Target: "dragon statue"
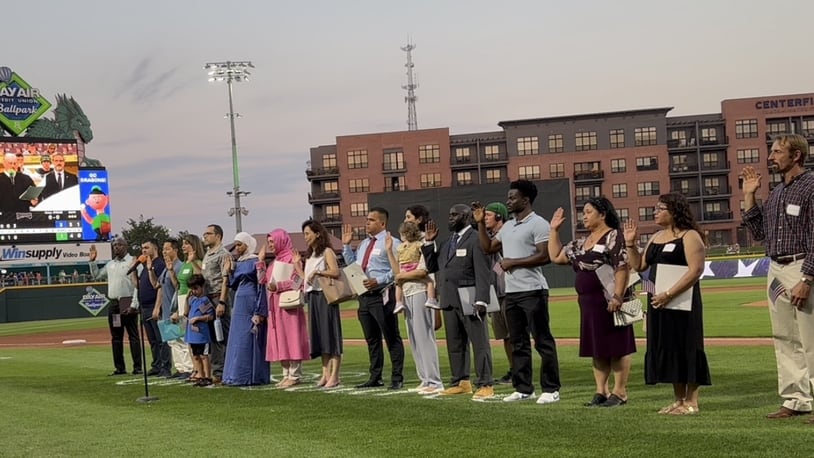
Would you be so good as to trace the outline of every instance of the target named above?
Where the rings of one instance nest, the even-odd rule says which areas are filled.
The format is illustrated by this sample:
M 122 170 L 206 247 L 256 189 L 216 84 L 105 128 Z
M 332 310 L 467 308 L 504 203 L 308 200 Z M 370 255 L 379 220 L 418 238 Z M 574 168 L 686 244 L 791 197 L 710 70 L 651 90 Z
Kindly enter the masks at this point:
M 54 119 L 41 118 L 31 124 L 26 131 L 26 137 L 49 139 L 77 139 L 80 166 L 103 166 L 100 160 L 85 157 L 84 152 L 84 145 L 90 142 L 93 138 L 90 122 L 78 103 L 72 97 L 62 94 L 56 96 L 57 103 L 54 112 Z

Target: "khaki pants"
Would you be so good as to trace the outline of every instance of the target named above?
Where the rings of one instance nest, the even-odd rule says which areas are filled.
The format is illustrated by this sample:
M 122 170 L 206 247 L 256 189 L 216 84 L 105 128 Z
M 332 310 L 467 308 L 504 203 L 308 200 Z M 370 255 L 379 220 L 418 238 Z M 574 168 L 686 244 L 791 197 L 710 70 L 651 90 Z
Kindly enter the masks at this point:
M 776 279 L 785 287 L 786 292 L 773 303 L 769 294 L 769 306 L 778 375 L 778 393 L 784 399 L 783 406 L 798 411 L 812 411 L 812 387 L 814 372 L 814 293 L 810 294 L 804 310 L 798 310 L 790 304 L 791 291 L 799 282 L 802 275 L 801 270 L 804 260 L 800 260 L 786 265 L 771 262 L 767 280 L 770 291 L 772 282 Z

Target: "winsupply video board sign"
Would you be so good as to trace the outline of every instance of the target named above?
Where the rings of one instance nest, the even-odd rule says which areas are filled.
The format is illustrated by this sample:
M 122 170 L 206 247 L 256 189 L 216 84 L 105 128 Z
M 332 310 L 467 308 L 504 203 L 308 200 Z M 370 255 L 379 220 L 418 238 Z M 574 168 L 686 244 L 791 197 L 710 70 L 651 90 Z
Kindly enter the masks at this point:
M 95 245 L 97 252 L 97 262 L 104 262 L 112 259 L 111 243 L 79 243 L 75 244 L 65 243 L 54 244 L 20 245 L 0 244 L 0 262 L 5 266 L 41 264 L 76 264 L 89 262 L 90 247 Z

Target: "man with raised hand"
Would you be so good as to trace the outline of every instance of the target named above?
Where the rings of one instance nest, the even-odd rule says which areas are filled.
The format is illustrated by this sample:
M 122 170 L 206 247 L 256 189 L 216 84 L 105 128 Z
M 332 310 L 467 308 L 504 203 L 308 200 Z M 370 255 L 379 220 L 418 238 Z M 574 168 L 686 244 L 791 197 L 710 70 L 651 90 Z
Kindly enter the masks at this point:
M 162 340 L 157 320 L 153 319 L 154 312 L 161 285 L 158 279 L 162 276 L 165 269 L 165 263 L 158 255 L 158 242 L 153 238 L 142 243 L 141 248 L 142 254 L 139 258 L 140 264 L 135 272 L 133 273 L 137 287 L 141 316 L 146 335 L 151 348 L 152 363 L 147 375 L 166 377 L 170 376 L 170 349 L 168 344 Z
M 225 361 L 225 355 L 228 338 L 231 312 L 228 300 L 228 286 L 229 276 L 232 269 L 232 256 L 223 245 L 223 229 L 217 224 L 208 225 L 203 235 L 202 243 L 206 249 L 202 265 L 202 274 L 206 281 L 206 292 L 211 302 L 216 305 L 216 316 L 220 321 L 223 332 L 223 341 L 219 342 L 214 337 L 216 335 L 214 321 L 209 321 L 210 333 L 213 337 L 211 346 L 211 366 L 214 385 L 220 385 Z

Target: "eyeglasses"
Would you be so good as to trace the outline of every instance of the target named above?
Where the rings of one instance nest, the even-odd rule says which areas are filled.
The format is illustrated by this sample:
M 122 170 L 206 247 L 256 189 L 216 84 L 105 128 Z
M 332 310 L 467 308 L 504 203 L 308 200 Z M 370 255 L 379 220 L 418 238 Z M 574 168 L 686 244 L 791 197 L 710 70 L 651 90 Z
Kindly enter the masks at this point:
M 214 232 L 204 232 L 202 235 L 204 236 L 213 235 L 214 235 Z
M 666 207 L 656 206 L 655 206 L 654 208 L 654 212 L 666 211 L 669 209 L 665 206 Z

